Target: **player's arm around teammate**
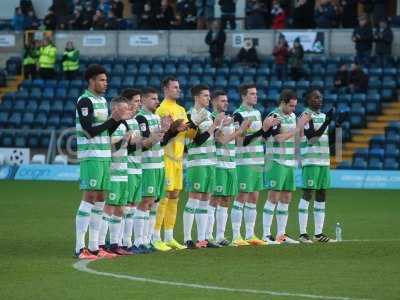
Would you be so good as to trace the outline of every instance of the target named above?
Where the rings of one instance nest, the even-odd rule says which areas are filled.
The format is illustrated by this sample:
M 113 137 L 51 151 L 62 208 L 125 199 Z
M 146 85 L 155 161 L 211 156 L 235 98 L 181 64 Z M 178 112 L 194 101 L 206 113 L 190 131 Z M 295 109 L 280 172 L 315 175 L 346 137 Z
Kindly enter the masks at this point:
M 90 65 L 85 72 L 85 78 L 88 83 L 88 88 L 78 99 L 76 107 L 76 122 L 78 153 L 78 158 L 80 165 L 80 189 L 83 190 L 83 197 L 76 215 L 76 247 L 75 252 L 77 257 L 83 259 L 92 259 L 103 253 L 98 253 L 98 244 L 99 228 L 101 223 L 104 205 L 105 193 L 109 188 L 109 170 L 111 158 L 111 151 L 110 136 L 117 128 L 121 120 L 129 118 L 129 110 L 127 106 L 122 105 L 114 108 L 109 119 L 108 107 L 105 98 L 101 96 L 107 90 L 107 77 L 105 69 L 99 65 Z M 85 249 L 85 236 L 89 227 L 89 248 L 91 252 Z

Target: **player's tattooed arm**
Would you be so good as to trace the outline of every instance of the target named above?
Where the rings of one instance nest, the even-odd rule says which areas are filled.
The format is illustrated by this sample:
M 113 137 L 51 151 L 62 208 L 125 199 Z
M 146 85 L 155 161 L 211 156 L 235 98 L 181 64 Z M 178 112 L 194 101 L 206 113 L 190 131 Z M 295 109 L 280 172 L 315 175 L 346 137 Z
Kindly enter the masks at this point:
M 110 135 L 118 128 L 120 122 L 115 120 L 111 118 L 107 120 L 103 123 L 97 126 L 93 126 L 94 120 L 94 109 L 91 101 L 87 98 L 83 98 L 78 101 L 76 109 L 77 109 L 79 120 L 83 130 L 88 134 L 90 138 L 97 136 L 107 129 Z

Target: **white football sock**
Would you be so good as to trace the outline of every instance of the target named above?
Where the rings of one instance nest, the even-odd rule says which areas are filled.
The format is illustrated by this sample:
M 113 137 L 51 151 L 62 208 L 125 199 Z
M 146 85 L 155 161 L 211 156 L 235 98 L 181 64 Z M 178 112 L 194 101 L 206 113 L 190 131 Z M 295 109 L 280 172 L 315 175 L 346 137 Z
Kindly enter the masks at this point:
M 124 225 L 123 234 L 122 245 L 128 248 L 132 247 L 132 241 L 133 221 L 133 211 L 132 207 L 125 207 L 124 210 Z
M 87 202 L 82 200 L 76 214 L 76 253 L 78 253 L 81 249 L 85 247 L 85 236 L 88 229 L 89 224 L 90 220 L 91 212 L 93 205 L 93 204 Z
M 288 217 L 288 208 L 289 204 L 287 204 L 279 202 L 277 205 L 276 209 L 277 229 L 277 234 L 278 236 L 282 235 L 286 233 L 286 228 Z
M 149 239 L 148 243 L 150 243 L 153 239 L 155 223 L 156 223 L 156 215 L 158 204 L 159 203 L 154 203 L 151 208 L 149 215 L 149 228 L 148 239 Z
M 99 233 L 102 219 L 105 202 L 95 202 L 94 206 L 92 207 L 90 220 L 89 227 L 89 250 L 94 251 L 96 251 L 100 249 L 98 247 L 99 243 Z
M 254 235 L 254 228 L 256 220 L 257 211 L 256 208 L 256 204 L 247 202 L 244 206 L 244 210 L 243 214 L 244 214 L 245 227 L 246 231 L 246 239 L 251 239 Z
M 314 215 L 315 231 L 315 235 L 321 234 L 323 231 L 324 222 L 325 216 L 325 202 L 320 202 L 314 201 Z
M 271 235 L 271 226 L 274 215 L 276 204 L 268 200 L 267 200 L 264 207 L 263 212 L 263 238 L 265 238 L 267 236 Z
M 103 215 L 100 227 L 99 234 L 99 245 L 104 246 L 106 242 L 106 238 L 109 226 L 109 223 L 111 219 L 111 215 L 109 215 L 104 212 Z
M 202 241 L 206 239 L 206 232 L 208 217 L 208 201 L 199 201 L 199 207 L 196 211 L 195 215 L 197 227 L 198 241 Z
M 184 241 L 192 240 L 191 232 L 192 230 L 195 214 L 199 204 L 199 200 L 193 198 L 189 198 L 185 206 L 183 216 L 184 236 Z
M 137 209 L 135 214 L 134 217 L 133 223 L 134 231 L 134 245 L 137 247 L 143 244 L 144 243 L 143 239 L 144 229 L 144 225 L 146 216 L 146 212 L 139 209 Z
M 113 215 L 109 223 L 110 237 L 110 244 L 118 244 L 119 240 L 120 233 L 121 229 L 121 225 L 122 217 L 114 215 Z
M 208 220 L 207 220 L 206 239 L 211 240 L 213 240 L 213 235 L 215 219 L 215 212 L 216 208 L 210 205 L 208 205 L 208 209 L 207 216 Z
M 149 233 L 149 211 L 147 211 L 146 210 L 145 215 L 143 230 L 143 244 L 145 245 L 149 244 L 150 240 Z
M 231 212 L 232 232 L 232 240 L 235 240 L 240 238 L 241 236 L 240 232 L 242 219 L 243 211 L 243 203 L 242 203 L 238 201 L 234 201 Z
M 303 199 L 300 199 L 298 207 L 298 212 L 299 224 L 300 234 L 305 234 L 307 233 L 308 215 L 309 202 L 302 198 Z
M 220 241 L 225 238 L 225 233 L 226 225 L 228 217 L 228 208 L 226 207 L 218 206 L 217 210 L 216 211 L 216 240 L 219 241 Z

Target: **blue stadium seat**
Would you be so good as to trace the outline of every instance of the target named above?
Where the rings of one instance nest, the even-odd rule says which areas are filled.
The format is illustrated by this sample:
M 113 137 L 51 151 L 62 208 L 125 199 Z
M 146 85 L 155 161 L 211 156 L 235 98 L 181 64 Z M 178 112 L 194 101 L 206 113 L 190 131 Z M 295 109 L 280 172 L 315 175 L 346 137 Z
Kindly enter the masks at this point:
M 7 123 L 9 117 L 9 113 L 7 112 L 0 112 L 0 127 L 5 127 Z
M 271 89 L 275 89 L 280 90 L 282 87 L 282 81 L 276 80 L 271 80 L 269 83 L 268 87 Z
M 2 100 L 4 101 L 0 102 L 0 111 L 5 112 L 10 112 L 13 108 L 15 102 L 13 101 L 15 100 L 8 99 L 6 100 Z
M 230 77 L 229 75 L 228 83 L 228 87 L 231 88 L 238 88 L 241 82 L 240 79 L 241 78 L 237 75 L 231 75 Z
M 175 65 L 171 63 L 167 63 L 169 64 L 166 64 L 164 70 L 164 74 L 168 75 L 172 75 L 176 74 L 177 70 Z
M 135 82 L 135 86 L 137 86 L 139 88 L 143 88 L 147 86 L 148 85 L 148 81 L 146 76 L 141 75 L 137 77 Z
M 15 102 L 13 107 L 13 111 L 18 112 L 24 112 L 25 110 L 26 102 L 23 100 L 18 100 L 16 101 Z
M 149 75 L 151 73 L 151 69 L 149 64 L 145 63 L 141 63 L 138 70 L 138 74 L 141 75 Z
M 39 142 L 39 146 L 42 148 L 48 148 L 50 143 L 50 135 L 46 133 L 47 134 L 44 134 L 40 137 Z
M 394 100 L 394 95 L 395 97 L 393 89 L 382 89 L 382 94 L 381 92 L 382 99 L 383 101 L 388 102 L 389 102 Z
M 45 87 L 43 91 L 43 95 L 42 93 L 43 98 L 49 99 L 53 99 L 54 97 L 54 88 L 52 87 Z
M 310 82 L 307 80 L 299 80 L 298 82 L 297 80 L 296 87 L 297 88 L 304 89 L 308 89 L 310 86 Z
M 313 80 L 310 84 L 311 87 L 316 88 L 322 90 L 324 87 L 324 81 L 320 80 Z
M 131 88 L 133 87 L 135 82 L 135 78 L 132 76 L 127 76 L 123 79 L 122 84 L 123 88 Z
M 266 78 L 262 77 L 257 77 L 256 80 L 255 85 L 256 83 L 257 89 L 263 89 L 268 87 L 268 82 Z
M 58 88 L 62 88 L 67 89 L 69 87 L 70 83 L 70 81 L 68 80 L 60 80 L 58 83 Z
M 387 158 L 384 160 L 383 169 L 388 170 L 398 170 L 399 168 L 399 164 L 397 160 L 392 158 Z
M 33 88 L 32 89 L 30 94 L 30 98 L 33 99 L 37 100 L 41 99 L 42 96 L 42 92 L 40 88 L 36 87 L 35 87 Z
M 384 77 L 383 81 L 382 82 L 382 88 L 385 89 L 395 89 L 397 87 L 397 83 L 395 79 L 391 77 Z
M 369 81 L 369 88 L 374 89 L 381 89 L 382 85 L 382 84 L 381 80 L 373 78 L 370 78 Z
M 188 65 L 184 64 L 180 65 L 179 65 L 176 71 L 177 75 L 182 75 L 186 76 L 189 75 L 189 69 Z
M 209 86 L 209 87 L 214 85 L 214 80 L 212 76 L 203 76 L 202 78 L 202 82 L 207 85 Z
M 358 158 L 354 160 L 352 165 L 353 169 L 359 170 L 363 170 L 367 169 L 367 163 L 364 159 Z
M 266 65 L 261 65 L 257 68 L 256 73 L 257 76 L 262 76 L 269 77 L 271 75 L 271 71 L 269 67 Z
M 385 154 L 385 150 L 381 148 L 373 148 L 371 149 L 370 149 L 369 153 L 369 157 L 370 159 L 375 158 L 381 160 L 383 160 Z
M 11 116 L 10 116 L 8 121 L 8 125 L 13 128 L 17 128 L 21 126 L 21 121 L 22 117 L 21 113 L 17 112 L 13 112 Z
M 19 148 L 23 148 L 27 147 L 27 136 L 24 134 L 18 133 L 20 134 L 16 135 L 14 142 L 14 146 Z
M 400 121 L 394 121 L 390 122 L 386 129 L 387 134 L 389 132 L 393 132 L 399 134 L 400 134 Z
M 57 85 L 57 80 L 53 79 L 47 79 L 49 80 L 45 80 L 44 85 L 45 88 L 49 87 L 50 88 L 55 88 Z
M 4 133 L 1 138 L 0 146 L 1 145 L 3 147 L 12 147 L 14 144 L 14 134 L 10 133 Z
M 397 71 L 396 68 L 386 67 L 383 70 L 383 75 L 386 76 L 391 76 L 395 77 L 397 75 Z
M 386 133 L 386 143 L 395 144 L 399 144 L 400 147 L 400 135 L 397 133 L 389 131 L 389 132 Z
M 252 67 L 253 68 L 245 68 L 243 71 L 243 76 L 252 76 L 256 75 L 257 69 Z
M 224 78 L 226 77 L 221 76 L 217 76 L 215 82 L 215 86 L 218 88 L 224 89 L 226 88 L 228 83 L 226 79 Z
M 24 114 L 22 118 L 22 119 L 21 123 L 23 127 L 24 126 L 28 128 L 32 125 L 34 118 L 34 114 L 31 112 L 28 112 L 24 113 Z
M 383 75 L 383 71 L 382 68 L 370 68 L 368 72 L 368 73 L 370 76 L 374 76 L 381 77 Z
M 326 70 L 326 75 L 333 76 L 335 76 L 338 70 L 338 68 L 336 64 L 328 64 Z
M 359 158 L 364 159 L 364 160 L 368 159 L 369 151 L 369 149 L 367 148 L 357 148 L 355 152 L 354 153 L 353 157 L 354 159 Z
M 137 74 L 138 70 L 137 66 L 134 64 L 128 64 L 126 67 L 125 74 L 128 76 L 135 76 Z
M 180 84 L 180 87 L 183 88 L 187 86 L 188 84 L 188 77 L 185 75 L 181 75 L 177 76 L 177 78 Z
M 36 128 L 45 128 L 45 127 L 47 123 L 47 117 L 46 113 L 41 112 L 37 114 L 32 124 Z
M 349 161 L 342 161 L 337 167 L 337 169 L 351 169 L 352 167 L 351 162 Z
M 114 88 L 119 89 L 121 87 L 122 79 L 121 77 L 117 76 L 113 76 L 110 81 L 109 84 L 110 88 Z
M 239 65 L 236 65 L 231 68 L 230 73 L 232 75 L 242 76 L 244 74 L 244 70 L 243 66 Z
M 195 64 L 191 66 L 190 70 L 190 74 L 193 75 L 201 76 L 202 75 L 204 71 L 202 66 L 197 64 Z
M 236 104 L 240 102 L 240 97 L 235 89 L 229 89 L 227 94 L 229 102 L 232 103 Z
M 284 81 L 282 84 L 282 86 L 283 88 L 294 89 L 296 88 L 296 82 L 291 80 L 286 80 L 288 81 Z
M 76 79 L 75 80 L 71 80 L 70 83 L 70 88 L 75 88 L 80 89 L 84 86 L 84 82 L 82 80 Z
M 63 128 L 67 128 L 74 127 L 75 123 L 75 120 L 69 116 L 64 115 L 64 116 L 61 117 L 60 122 L 60 127 Z
M 160 77 L 156 76 L 152 76 L 149 80 L 149 86 L 153 87 L 157 89 L 161 86 L 161 82 Z
M 338 95 L 337 94 L 333 94 L 329 93 L 328 94 L 324 94 L 323 100 L 325 104 L 326 103 L 334 104 L 336 103 L 338 99 Z
M 365 127 L 365 123 L 364 118 L 362 115 L 351 115 L 350 118 L 351 127 L 357 129 Z
M 369 160 L 368 165 L 368 169 L 371 170 L 382 170 L 383 168 L 383 164 L 381 160 L 374 158 L 373 158 Z
M 60 116 L 58 114 L 55 114 L 51 115 L 47 121 L 47 127 L 51 129 L 55 129 L 59 127 L 60 123 Z
M 164 74 L 164 69 L 162 65 L 160 64 L 154 64 L 152 67 L 150 72 L 152 75 L 161 76 Z
M 25 80 L 23 80 L 20 86 L 25 89 L 28 89 L 32 87 L 33 83 L 33 81 L 29 79 Z
M 201 83 L 200 77 L 198 76 L 192 75 L 194 76 L 190 76 L 189 79 L 188 83 L 189 87 L 194 87 L 192 86 L 197 85 Z
M 20 99 L 21 100 L 25 100 L 29 98 L 29 94 L 27 90 L 23 89 L 19 89 L 17 93 L 15 94 L 15 98 L 16 100 Z
M 267 98 L 268 102 L 278 103 L 277 102 L 279 97 L 279 93 L 278 90 L 274 89 L 269 89 L 267 94 Z
M 38 148 L 39 144 L 39 136 L 40 134 L 33 132 L 31 133 L 30 133 L 27 139 L 27 146 L 30 148 Z
M 55 91 L 55 98 L 58 99 L 62 100 L 66 98 L 67 96 L 67 91 L 65 87 L 58 87 Z
M 44 80 L 42 79 L 35 79 L 32 81 L 32 85 L 33 87 L 37 87 L 41 88 L 44 87 Z
M 112 74 L 116 76 L 123 76 L 125 73 L 125 68 L 123 64 L 115 64 L 112 70 Z
M 242 78 L 241 82 L 244 83 L 254 83 L 254 76 L 252 75 L 244 75 Z
M 48 100 L 43 100 L 40 104 L 38 108 L 38 112 L 43 112 L 47 114 L 50 112 L 50 101 Z
M 386 141 L 384 135 L 375 135 L 370 141 L 370 148 L 383 148 Z
M 354 93 L 356 94 L 352 94 L 352 98 L 351 103 L 364 103 L 366 100 L 366 95 L 363 93 Z
M 214 76 L 216 73 L 216 68 L 215 68 L 211 66 L 206 66 L 203 71 L 203 74 L 206 76 Z
M 50 109 L 52 113 L 54 113 L 61 114 L 63 111 L 63 101 L 59 100 L 55 100 L 51 105 L 51 108 Z
M 400 151 L 396 144 L 386 144 L 385 151 L 385 158 L 389 158 L 398 159 L 400 158 Z
M 216 72 L 217 77 L 218 75 L 227 76 L 229 75 L 229 68 L 227 67 L 220 67 L 222 68 L 218 68 L 217 67 Z
M 80 95 L 81 94 L 80 89 L 76 88 L 70 88 L 68 92 L 67 93 L 67 99 L 70 100 L 76 101 L 76 100 Z
M 330 90 L 334 89 L 334 78 L 332 77 L 325 77 L 324 86 L 325 84 L 325 89 L 330 89 Z

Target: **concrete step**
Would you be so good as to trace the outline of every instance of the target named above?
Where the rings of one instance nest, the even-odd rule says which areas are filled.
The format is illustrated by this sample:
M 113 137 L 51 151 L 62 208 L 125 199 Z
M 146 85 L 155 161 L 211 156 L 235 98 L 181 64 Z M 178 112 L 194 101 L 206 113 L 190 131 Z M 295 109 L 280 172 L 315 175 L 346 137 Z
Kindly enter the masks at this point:
M 354 151 L 357 148 L 365 148 L 369 146 L 368 142 L 349 142 L 344 145 L 344 150 L 350 150 Z
M 368 122 L 368 128 L 366 129 L 383 129 L 389 124 L 386 122 L 377 122 L 373 121 L 375 122 Z
M 378 134 L 383 134 L 385 131 L 384 127 L 380 128 L 368 128 L 363 130 L 362 133 L 364 135 L 370 135 L 370 136 Z
M 400 108 L 392 107 L 393 108 L 388 108 L 383 110 L 382 113 L 384 115 L 400 115 Z
M 400 114 L 396 115 L 382 115 L 377 117 L 377 121 L 381 121 L 385 122 L 396 121 L 400 120 Z

